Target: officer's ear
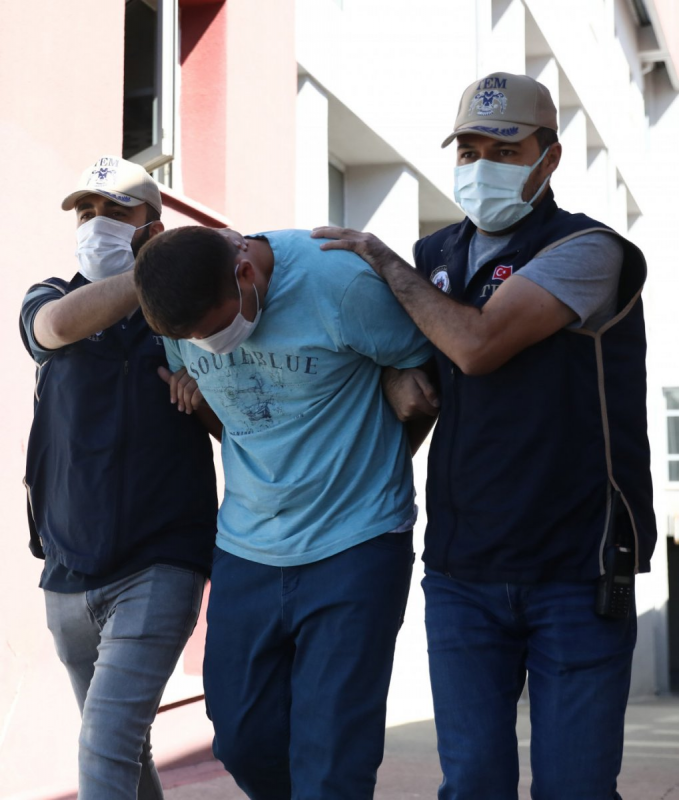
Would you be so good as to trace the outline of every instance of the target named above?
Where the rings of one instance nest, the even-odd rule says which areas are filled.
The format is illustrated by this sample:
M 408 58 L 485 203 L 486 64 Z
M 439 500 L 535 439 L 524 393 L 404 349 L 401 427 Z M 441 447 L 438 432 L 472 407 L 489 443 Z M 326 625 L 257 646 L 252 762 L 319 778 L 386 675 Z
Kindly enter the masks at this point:
M 550 175 L 556 170 L 559 165 L 562 153 L 562 147 L 560 142 L 554 142 L 549 148 L 544 160 L 547 174 Z
M 151 238 L 165 230 L 163 223 L 159 220 L 152 223 L 149 227 L 149 238 Z

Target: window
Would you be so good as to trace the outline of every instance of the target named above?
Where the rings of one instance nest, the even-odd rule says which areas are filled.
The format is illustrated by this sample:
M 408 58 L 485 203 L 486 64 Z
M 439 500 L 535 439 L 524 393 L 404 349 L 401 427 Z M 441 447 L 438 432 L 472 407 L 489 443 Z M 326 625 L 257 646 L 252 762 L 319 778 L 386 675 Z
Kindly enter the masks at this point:
M 344 172 L 332 163 L 328 163 L 328 167 L 329 173 L 328 177 L 329 195 L 329 224 L 331 225 L 343 227 L 345 223 L 345 215 L 344 211 L 345 203 L 345 199 Z
M 142 164 L 150 171 L 170 162 L 174 154 L 174 84 L 176 57 L 177 19 L 177 0 L 126 0 L 125 13 L 124 96 L 123 123 L 123 157 Z
M 667 449 L 668 455 L 668 477 L 670 482 L 679 482 L 679 388 L 669 388 L 664 390 L 667 410 L 667 419 L 668 445 Z

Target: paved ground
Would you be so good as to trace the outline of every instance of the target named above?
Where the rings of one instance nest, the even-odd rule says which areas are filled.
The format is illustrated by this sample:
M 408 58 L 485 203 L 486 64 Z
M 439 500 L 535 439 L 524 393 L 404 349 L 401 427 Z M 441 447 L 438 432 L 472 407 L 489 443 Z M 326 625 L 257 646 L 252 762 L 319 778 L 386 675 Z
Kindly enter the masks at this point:
M 629 704 L 627 716 L 625 753 L 619 789 L 624 800 L 679 800 L 679 697 L 667 697 Z M 378 776 L 376 800 L 413 800 L 417 798 L 435 799 L 440 773 L 436 752 L 433 722 L 428 721 L 388 728 L 385 758 Z M 203 754 L 196 764 L 163 771 L 166 800 L 244 800 L 245 796 L 218 764 Z M 528 761 L 530 730 L 527 705 L 520 705 L 519 711 L 518 733 L 522 775 L 519 788 L 519 800 L 529 800 L 530 771 Z

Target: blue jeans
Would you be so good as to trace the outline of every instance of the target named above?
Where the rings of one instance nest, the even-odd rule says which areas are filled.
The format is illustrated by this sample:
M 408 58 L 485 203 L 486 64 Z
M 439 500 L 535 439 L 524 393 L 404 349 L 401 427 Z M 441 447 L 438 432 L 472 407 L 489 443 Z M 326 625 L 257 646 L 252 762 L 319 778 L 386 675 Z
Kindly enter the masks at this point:
M 438 794 L 440 800 L 516 800 L 519 775 L 516 730 L 516 707 L 528 672 L 531 727 L 532 798 L 540 800 L 621 800 L 615 788 L 622 761 L 624 720 L 636 634 L 636 614 L 625 620 L 608 620 L 594 614 L 596 584 L 549 583 L 532 585 L 470 583 L 455 580 L 428 569 L 423 580 L 430 667 L 439 752 L 444 778 Z
M 71 595 L 45 591 L 48 626 L 53 635 L 58 655 L 68 672 L 82 716 L 79 750 L 79 800 L 158 800 L 164 796 L 151 755 L 149 732 L 165 686 L 196 623 L 202 597 L 204 577 L 189 570 L 167 565 L 156 565 L 96 590 Z
M 368 800 L 373 797 L 377 769 L 383 757 L 386 704 L 396 638 L 405 610 L 414 556 L 411 532 L 385 534 L 318 562 L 300 566 L 279 568 L 247 561 L 216 548 L 209 605 L 204 680 L 208 712 L 215 727 L 214 752 L 251 800 Z

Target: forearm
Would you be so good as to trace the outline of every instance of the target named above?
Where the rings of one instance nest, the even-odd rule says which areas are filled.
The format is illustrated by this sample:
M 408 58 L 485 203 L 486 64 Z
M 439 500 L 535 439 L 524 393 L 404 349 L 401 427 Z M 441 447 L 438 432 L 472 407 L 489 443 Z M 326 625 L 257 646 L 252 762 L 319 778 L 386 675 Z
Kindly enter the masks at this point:
M 382 376 L 382 388 L 389 404 L 399 420 L 404 423 L 412 456 L 416 453 L 436 421 L 439 411 L 440 402 L 437 389 L 436 365 L 433 360 L 416 368 L 400 370 L 390 367 L 384 368 Z
M 112 325 L 123 317 L 135 310 L 139 304 L 133 278 L 133 272 L 129 271 L 123 274 L 81 287 L 59 299 L 46 304 L 37 312 L 34 322 L 34 337 L 45 349 L 55 349 L 85 338 Z
M 452 299 L 424 278 L 406 262 L 399 258 L 394 258 L 381 266 L 381 275 L 386 280 L 395 296 L 418 327 L 436 347 L 464 370 L 484 347 L 487 343 L 487 328 L 482 320 L 481 311 L 473 306 L 467 306 Z
M 200 421 L 212 436 L 220 443 L 223 431 L 223 425 L 215 413 L 204 400 L 194 412 Z
M 481 308 L 463 304 L 451 298 L 422 277 L 404 261 L 395 256 L 382 266 L 381 274 L 409 315 L 430 341 L 467 375 L 485 375 L 499 368 L 521 351 L 564 328 L 578 318 L 572 309 L 550 293 L 530 280 L 516 275 L 505 281 Z
M 321 250 L 344 249 L 357 253 L 387 282 L 398 301 L 429 340 L 466 374 L 475 375 L 487 374 L 500 367 L 527 347 L 545 339 L 573 322 L 579 316 L 568 305 L 530 279 L 513 274 L 500 285 L 493 287 L 493 294 L 481 308 L 461 303 L 451 298 L 428 281 L 372 234 L 342 228 L 322 227 L 312 231 L 313 238 L 326 238 L 331 240 L 320 244 Z

